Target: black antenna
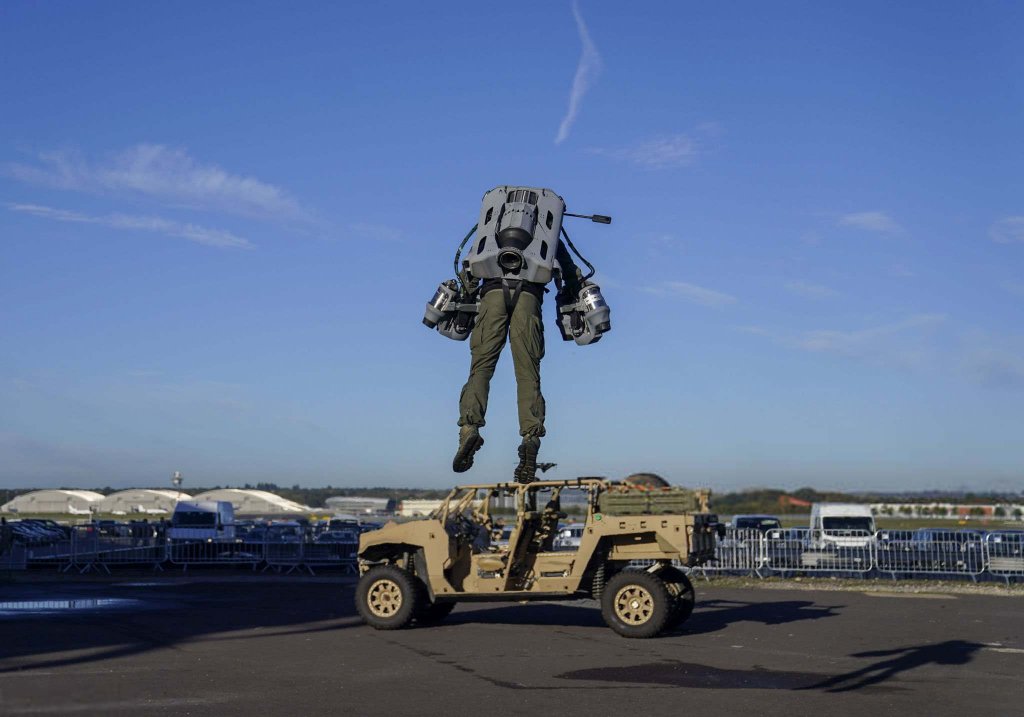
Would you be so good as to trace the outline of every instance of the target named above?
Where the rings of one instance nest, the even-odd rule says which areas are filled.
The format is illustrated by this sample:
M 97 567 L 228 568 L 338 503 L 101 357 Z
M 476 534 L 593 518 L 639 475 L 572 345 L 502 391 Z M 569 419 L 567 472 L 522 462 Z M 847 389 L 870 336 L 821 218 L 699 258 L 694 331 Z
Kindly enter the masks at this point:
M 594 214 L 595 215 L 584 215 L 565 212 L 563 216 L 591 219 L 594 223 L 611 224 L 612 220 L 611 216 Z

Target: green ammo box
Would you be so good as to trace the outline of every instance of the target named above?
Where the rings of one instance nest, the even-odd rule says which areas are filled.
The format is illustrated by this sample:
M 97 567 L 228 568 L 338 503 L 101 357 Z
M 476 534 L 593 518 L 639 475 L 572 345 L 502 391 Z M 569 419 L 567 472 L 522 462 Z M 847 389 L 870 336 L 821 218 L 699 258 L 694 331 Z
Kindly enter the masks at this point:
M 638 515 L 648 513 L 650 505 L 647 492 L 631 489 L 630 491 L 611 491 L 602 493 L 599 498 L 599 511 L 609 515 Z
M 650 505 L 650 512 L 654 514 L 676 514 L 699 511 L 699 506 L 696 494 L 692 491 L 685 488 L 673 487 L 668 489 L 652 492 L 648 494 Z

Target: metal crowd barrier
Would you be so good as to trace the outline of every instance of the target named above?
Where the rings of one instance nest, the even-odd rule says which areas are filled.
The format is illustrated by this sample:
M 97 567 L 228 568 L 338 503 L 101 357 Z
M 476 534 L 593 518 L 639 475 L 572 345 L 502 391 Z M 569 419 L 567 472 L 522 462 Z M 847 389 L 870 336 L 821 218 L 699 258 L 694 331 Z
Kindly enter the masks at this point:
M 1024 578 L 1024 533 L 1017 531 L 996 531 L 986 535 L 985 540 L 986 567 L 989 573 L 1006 579 L 1008 583 L 1011 578 Z
M 759 576 L 804 574 L 864 577 L 870 574 L 898 577 L 955 576 L 976 580 L 985 575 L 1008 581 L 1024 579 L 1024 530 L 992 531 L 983 537 L 979 531 L 935 529 L 916 531 L 881 530 L 874 534 L 845 531 L 809 531 L 805 529 L 730 530 L 717 542 L 715 561 L 696 570 L 702 574 L 742 574 Z M 331 568 L 357 575 L 357 542 L 314 542 L 308 529 L 299 540 L 267 540 L 265 533 L 219 541 L 167 539 L 163 524 L 135 524 L 98 527 L 94 524 L 72 527 L 67 538 L 40 545 L 28 545 L 6 540 L 0 553 L 0 569 L 21 569 L 34 566 L 51 566 L 63 571 L 109 571 L 118 566 L 150 567 L 157 571 L 168 565 L 186 570 L 191 566 L 220 565 L 287 573 Z
M 109 573 L 112 566 L 124 565 L 149 566 L 159 571 L 168 558 L 168 546 L 166 541 L 152 525 L 126 525 L 113 534 L 103 532 L 94 525 L 74 526 L 71 535 L 71 553 L 64 570 L 75 569 L 82 573 L 98 569 Z
M 202 540 L 167 540 L 168 559 L 171 565 L 178 566 L 185 570 L 192 566 L 209 565 L 248 566 L 253 570 L 264 561 L 263 544 L 251 544 L 236 540 L 226 541 Z
M 874 536 L 866 531 L 854 531 L 816 530 L 797 535 L 770 531 L 762 537 L 763 570 L 773 573 L 785 573 L 796 571 L 807 574 L 853 574 L 862 575 L 870 572 L 873 566 Z
M 875 535 L 876 551 L 876 566 L 880 572 L 889 572 L 894 579 L 898 574 L 913 575 L 962 575 L 975 579 L 984 572 L 987 563 L 984 543 L 980 533 L 972 531 L 936 531 L 935 535 L 913 533 L 909 531 L 880 531 Z
M 754 529 L 736 530 L 730 528 L 724 537 L 716 541 L 715 561 L 704 568 L 704 572 L 721 572 L 754 574 L 759 572 L 763 563 L 763 537 L 760 531 Z
M 928 529 L 924 531 L 879 531 L 874 534 L 856 531 L 811 531 L 800 529 L 776 529 L 761 533 L 755 530 L 735 530 L 730 528 L 716 546 L 716 560 L 698 570 L 702 573 L 746 574 L 759 576 L 795 574 L 865 576 L 873 572 L 892 576 L 961 576 L 976 580 L 986 573 L 1007 579 L 1024 577 L 1024 531 L 994 531 L 983 538 L 978 531 L 966 530 Z
M 357 559 L 358 543 L 339 543 L 302 543 L 301 564 L 310 574 L 315 574 L 314 568 L 340 568 L 344 573 L 358 575 Z
M 357 574 L 357 542 L 338 542 L 316 543 L 307 529 L 300 540 L 289 542 L 266 540 L 264 536 L 252 540 L 242 537 L 225 540 L 171 540 L 166 535 L 165 526 L 158 524 L 120 524 L 102 527 L 90 524 L 72 527 L 66 538 L 39 545 L 25 545 L 14 542 L 0 554 L 0 569 L 48 566 L 67 572 L 110 571 L 119 566 L 150 567 L 154 570 L 161 570 L 166 566 L 178 567 L 187 571 L 189 567 L 214 565 L 270 569 L 280 572 L 290 572 L 301 569 L 313 574 L 315 569 L 335 568 L 350 574 Z
M 301 541 L 303 542 L 266 543 L 265 570 L 289 573 L 299 570 L 303 570 L 314 576 L 316 568 L 341 568 L 343 572 L 350 574 L 358 574 L 356 556 L 358 543 L 342 543 L 338 542 L 320 543 Z
M 12 542 L 5 545 L 0 546 L 0 570 L 4 571 L 19 570 L 24 570 L 27 566 L 26 546 Z

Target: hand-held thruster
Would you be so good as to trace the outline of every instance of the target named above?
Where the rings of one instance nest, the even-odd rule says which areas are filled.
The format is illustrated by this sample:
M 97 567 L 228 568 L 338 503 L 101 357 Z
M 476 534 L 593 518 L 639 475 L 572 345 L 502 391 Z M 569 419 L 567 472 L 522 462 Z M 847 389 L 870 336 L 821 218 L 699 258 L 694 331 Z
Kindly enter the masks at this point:
M 598 342 L 602 335 L 611 329 L 610 310 L 601 293 L 599 285 L 587 282 L 579 292 L 574 303 L 569 303 L 569 298 L 564 295 L 565 291 L 560 291 L 556 297 L 558 327 L 564 341 L 574 340 L 578 345 L 587 345 Z

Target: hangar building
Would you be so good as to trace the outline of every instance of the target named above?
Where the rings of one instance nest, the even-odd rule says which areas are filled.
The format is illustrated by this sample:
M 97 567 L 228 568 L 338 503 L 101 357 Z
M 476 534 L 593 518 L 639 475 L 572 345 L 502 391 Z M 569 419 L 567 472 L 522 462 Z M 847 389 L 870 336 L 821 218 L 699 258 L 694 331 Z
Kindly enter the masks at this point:
M 88 514 L 92 512 L 90 508 L 95 505 L 105 497 L 101 494 L 93 491 L 81 490 L 45 489 L 22 494 L 0 507 L 0 512 L 21 513 L 74 514 Z
M 396 503 L 393 499 L 383 498 L 348 496 L 337 496 L 326 499 L 325 504 L 327 508 L 339 513 L 356 514 L 368 514 L 377 515 L 395 512 Z
M 440 500 L 415 499 L 408 499 L 401 502 L 399 510 L 399 515 L 405 517 L 418 517 L 425 516 L 439 507 L 444 502 Z
M 118 514 L 155 514 L 160 515 L 173 513 L 175 504 L 179 500 L 187 500 L 192 497 L 187 494 L 165 489 L 129 489 L 110 494 L 97 503 L 96 512 Z
M 241 489 L 227 488 L 207 491 L 194 496 L 192 500 L 228 501 L 232 503 L 236 515 L 263 515 L 306 514 L 311 510 L 307 507 L 266 491 L 250 489 Z

